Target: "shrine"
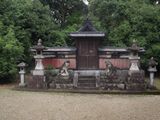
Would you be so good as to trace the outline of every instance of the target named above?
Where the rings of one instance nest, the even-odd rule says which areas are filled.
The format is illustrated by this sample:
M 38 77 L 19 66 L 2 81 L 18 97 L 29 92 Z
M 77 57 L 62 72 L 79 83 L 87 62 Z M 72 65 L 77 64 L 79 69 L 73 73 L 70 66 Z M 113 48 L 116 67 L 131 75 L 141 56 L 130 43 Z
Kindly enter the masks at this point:
M 102 44 L 105 37 L 105 33 L 96 30 L 91 21 L 87 18 L 84 22 L 82 26 L 77 32 L 73 32 L 69 33 L 69 37 L 75 42 L 75 47 L 47 47 L 42 45 L 43 41 L 39 38 L 37 45 L 31 48 L 33 54 L 36 62 L 35 68 L 32 72 L 32 77 L 25 82 L 25 87 L 35 89 L 59 89 L 82 90 L 86 89 L 89 90 L 102 90 L 106 91 L 111 90 L 131 90 L 135 91 L 140 90 L 144 90 L 148 87 L 144 79 L 144 71 L 140 67 L 140 58 L 138 53 L 143 53 L 144 49 L 138 46 L 136 41 L 133 39 L 133 44 L 129 47 L 124 48 L 120 48 L 109 46 L 103 46 Z
M 105 33 L 101 32 L 98 32 L 92 25 L 91 21 L 90 21 L 87 19 L 82 27 L 78 32 L 70 33 L 70 37 L 74 40 L 76 41 L 76 49 L 77 47 L 76 58 L 77 63 L 76 65 L 76 69 L 81 70 L 94 70 L 99 69 L 99 62 L 98 49 L 101 42 L 105 36 Z
M 128 47 L 120 48 L 112 46 L 104 46 L 103 41 L 106 35 L 103 31 L 97 31 L 92 22 L 88 17 L 88 1 L 85 8 L 85 13 L 86 13 L 84 22 L 82 26 L 77 32 L 73 31 L 67 35 L 75 42 L 75 47 L 51 47 L 43 46 L 43 40 L 39 39 L 37 45 L 33 46 L 31 50 L 35 59 L 35 69 L 31 72 L 32 76 L 27 81 L 21 80 L 21 83 L 25 84 L 25 87 L 31 89 L 47 89 L 80 90 L 99 90 L 108 91 L 112 90 L 133 91 L 142 91 L 147 89 L 147 83 L 145 80 L 145 76 L 144 72 L 141 68 L 140 63 L 140 58 L 139 53 L 143 53 L 145 51 L 143 48 L 139 47 L 136 40 L 133 40 L 133 43 Z M 22 75 L 22 79 L 24 75 L 24 71 Z

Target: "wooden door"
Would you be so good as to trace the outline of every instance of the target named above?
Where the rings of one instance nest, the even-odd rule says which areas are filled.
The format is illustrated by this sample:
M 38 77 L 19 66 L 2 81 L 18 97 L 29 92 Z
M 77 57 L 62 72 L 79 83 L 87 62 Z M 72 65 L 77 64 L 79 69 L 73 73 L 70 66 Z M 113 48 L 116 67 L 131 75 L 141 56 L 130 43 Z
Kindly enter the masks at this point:
M 97 43 L 96 45 L 97 41 L 95 40 L 81 40 L 78 42 L 78 46 L 77 61 L 77 68 L 80 69 L 98 69 L 98 62 L 97 47 Z

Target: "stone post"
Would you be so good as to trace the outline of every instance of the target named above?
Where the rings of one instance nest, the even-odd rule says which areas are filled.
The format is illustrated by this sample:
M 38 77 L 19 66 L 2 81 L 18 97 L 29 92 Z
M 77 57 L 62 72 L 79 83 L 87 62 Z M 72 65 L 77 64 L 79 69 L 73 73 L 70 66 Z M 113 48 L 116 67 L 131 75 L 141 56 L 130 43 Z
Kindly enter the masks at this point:
M 25 79 L 25 75 L 26 71 L 25 73 L 25 68 L 27 65 L 23 62 L 19 64 L 18 65 L 19 69 L 20 67 L 20 73 L 19 71 L 20 77 L 20 81 L 19 86 L 21 87 L 25 87 L 26 86 Z
M 96 71 L 95 75 L 96 81 L 96 88 L 99 88 L 100 87 L 99 83 L 100 85 L 100 71 Z
M 78 82 L 78 72 L 75 71 L 74 74 L 73 81 L 73 85 L 76 89 L 78 85 L 77 86 Z
M 151 57 L 151 59 L 149 61 L 148 67 L 149 66 L 148 70 L 150 73 L 150 79 L 149 86 L 152 87 L 154 86 L 154 76 L 155 72 L 157 72 L 156 66 L 159 64 L 153 59 L 155 58 Z
M 151 72 L 150 70 L 150 81 L 149 85 L 152 86 L 154 86 L 154 72 Z

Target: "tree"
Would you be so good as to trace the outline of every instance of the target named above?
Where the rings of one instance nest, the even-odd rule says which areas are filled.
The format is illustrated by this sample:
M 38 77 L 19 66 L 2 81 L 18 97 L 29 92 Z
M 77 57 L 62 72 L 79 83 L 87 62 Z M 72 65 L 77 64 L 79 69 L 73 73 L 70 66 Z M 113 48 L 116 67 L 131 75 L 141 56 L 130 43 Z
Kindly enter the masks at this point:
M 154 56 L 160 60 L 158 57 L 159 55 L 159 48 L 160 48 L 159 44 L 160 38 L 160 7 L 156 5 L 151 3 L 150 0 L 140 0 L 142 1 L 136 0 L 103 0 L 99 1 L 97 0 L 93 0 L 91 6 L 91 12 L 92 12 L 94 16 L 96 16 L 101 23 L 101 27 L 104 29 L 107 34 L 107 36 L 105 42 L 106 45 L 111 44 L 109 45 L 118 46 L 127 46 L 131 45 L 131 41 L 135 38 L 140 46 L 145 48 L 146 50 L 145 59 L 148 59 L 152 56 Z
M 17 62 L 21 57 L 23 54 L 23 50 L 24 50 L 21 43 L 16 39 L 15 34 L 13 30 L 13 26 L 11 26 L 7 29 L 7 33 L 2 36 L 1 34 L 0 39 L 0 83 L 8 82 L 13 79 L 14 76 L 17 72 Z M 1 25 L 0 27 L 3 28 L 3 26 L 1 21 Z M 1 29 L 0 31 L 1 33 Z
M 5 80 L 11 78 L 8 76 L 12 76 L 16 75 L 14 74 L 16 70 L 16 63 L 21 60 L 31 63 L 30 50 L 29 52 L 30 47 L 37 43 L 37 41 L 40 37 L 42 39 L 44 44 L 48 46 L 53 46 L 58 44 L 60 45 L 64 45 L 65 41 L 61 34 L 57 31 L 59 30 L 57 26 L 54 22 L 49 8 L 48 6 L 44 6 L 39 0 L 20 0 L 22 1 L 16 0 L 1 0 L 0 3 L 0 31 L 1 47 L 0 68 L 0 79 L 1 79 Z M 9 59 L 13 57 L 13 61 Z M 7 48 L 2 47 L 7 45 Z M 6 52 L 8 52 L 8 54 L 6 57 Z M 24 51 L 21 49 L 24 48 Z M 9 37 L 6 36 L 11 36 Z
M 54 22 L 58 24 L 62 27 L 63 27 L 67 26 L 69 21 L 68 22 L 68 17 L 71 21 L 71 19 L 70 19 L 72 15 L 75 16 L 75 13 L 77 17 L 77 14 L 81 14 L 83 9 L 83 5 L 81 0 L 76 1 L 78 0 L 41 0 L 42 3 L 46 5 L 49 5 L 51 10 L 51 14 L 52 12 Z

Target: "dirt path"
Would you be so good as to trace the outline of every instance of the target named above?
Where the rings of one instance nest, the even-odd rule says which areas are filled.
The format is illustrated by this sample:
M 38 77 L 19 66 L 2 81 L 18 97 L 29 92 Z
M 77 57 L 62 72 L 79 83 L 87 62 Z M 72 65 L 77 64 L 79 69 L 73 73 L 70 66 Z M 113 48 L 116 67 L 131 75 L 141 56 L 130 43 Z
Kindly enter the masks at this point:
M 82 94 L 60 93 L 54 93 L 32 92 L 26 92 L 14 91 L 0 86 L 0 120 L 160 120 L 160 96 L 130 95 L 108 95 Z

